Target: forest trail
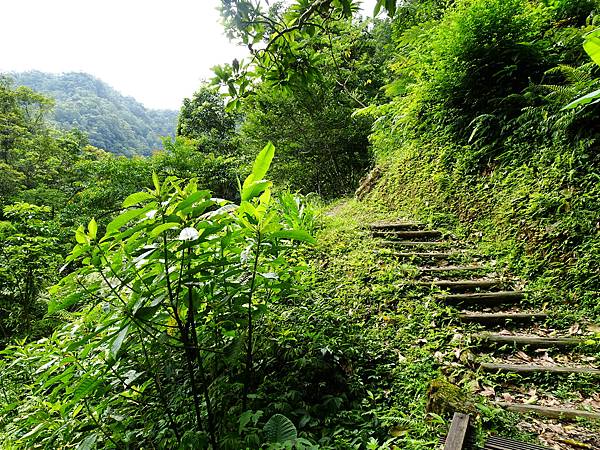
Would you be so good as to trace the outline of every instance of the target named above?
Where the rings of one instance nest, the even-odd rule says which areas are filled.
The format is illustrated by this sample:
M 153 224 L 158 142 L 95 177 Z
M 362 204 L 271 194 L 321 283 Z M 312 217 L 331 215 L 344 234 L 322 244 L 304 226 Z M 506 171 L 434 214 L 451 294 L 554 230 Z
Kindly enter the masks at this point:
M 598 344 L 577 325 L 560 329 L 550 328 L 554 316 L 552 308 L 545 305 L 539 308 L 529 299 L 526 282 L 501 272 L 492 261 L 468 249 L 466 245 L 437 230 L 432 230 L 419 223 L 394 221 L 370 225 L 371 233 L 384 246 L 394 250 L 390 255 L 416 267 L 414 285 L 422 287 L 424 296 L 430 296 L 452 307 L 456 316 L 448 318 L 458 323 L 459 332 L 463 334 L 460 363 L 464 369 L 475 372 L 476 384 L 473 388 L 474 394 L 486 397 L 494 407 L 502 408 L 522 415 L 518 428 L 538 436 L 541 443 L 555 449 L 600 449 L 600 437 L 586 425 L 586 420 L 600 420 L 600 399 L 594 387 L 600 379 L 600 372 L 594 358 L 588 355 L 586 349 Z M 565 392 L 565 380 L 571 388 L 570 392 Z M 585 393 L 585 385 L 591 388 Z

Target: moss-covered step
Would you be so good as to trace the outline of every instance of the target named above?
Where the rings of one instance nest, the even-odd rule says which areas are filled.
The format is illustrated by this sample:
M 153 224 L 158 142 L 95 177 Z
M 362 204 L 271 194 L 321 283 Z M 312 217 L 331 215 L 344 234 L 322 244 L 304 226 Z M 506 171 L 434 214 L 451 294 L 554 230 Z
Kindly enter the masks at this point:
M 444 249 L 456 246 L 456 244 L 452 242 L 446 241 L 414 241 L 392 240 L 387 239 L 379 242 L 379 244 L 383 246 L 396 247 L 417 247 L 438 248 L 442 248 Z
M 525 298 L 525 293 L 522 291 L 500 291 L 496 292 L 485 292 L 477 293 L 455 294 L 442 294 L 437 297 L 440 299 L 451 304 L 468 304 L 484 306 L 519 303 L 518 302 Z
M 420 286 L 430 286 L 451 291 L 471 291 L 480 289 L 482 290 L 499 288 L 506 284 L 503 280 L 491 279 L 483 279 L 481 280 L 460 280 L 456 281 L 446 280 L 424 281 L 418 281 L 413 284 Z
M 481 313 L 477 312 L 465 312 L 458 315 L 459 319 L 464 322 L 473 322 L 483 324 L 503 324 L 513 322 L 520 322 L 518 323 L 528 322 L 545 321 L 549 316 L 545 313 L 523 312 L 514 313 L 509 312 Z
M 549 365 L 527 364 L 515 364 L 493 363 L 480 363 L 480 368 L 485 371 L 492 372 L 529 374 L 536 373 L 574 374 L 600 375 L 600 370 L 592 367 L 568 366 Z
M 402 240 L 427 239 L 436 239 L 442 237 L 442 233 L 437 230 L 423 230 L 389 231 L 385 231 L 375 230 L 372 234 L 376 237 L 384 237 L 389 239 Z
M 374 231 L 388 230 L 397 231 L 419 230 L 424 228 L 424 225 L 416 222 L 379 222 L 370 225 L 369 228 Z
M 549 337 L 534 335 L 510 335 L 484 332 L 486 333 L 482 333 L 474 334 L 473 337 L 481 341 L 493 344 L 521 346 L 528 346 L 540 348 L 565 347 L 575 346 L 587 344 L 594 345 L 596 342 L 592 339 L 587 339 L 583 337 Z
M 493 269 L 488 266 L 480 265 L 447 265 L 445 266 L 419 267 L 419 272 L 423 274 L 445 274 L 449 272 L 473 272 L 492 271 Z
M 441 252 L 424 252 L 417 251 L 413 252 L 392 252 L 387 255 L 400 259 L 419 260 L 423 261 L 428 260 L 439 260 L 453 261 L 464 258 L 469 256 L 469 254 L 465 252 L 461 251 Z

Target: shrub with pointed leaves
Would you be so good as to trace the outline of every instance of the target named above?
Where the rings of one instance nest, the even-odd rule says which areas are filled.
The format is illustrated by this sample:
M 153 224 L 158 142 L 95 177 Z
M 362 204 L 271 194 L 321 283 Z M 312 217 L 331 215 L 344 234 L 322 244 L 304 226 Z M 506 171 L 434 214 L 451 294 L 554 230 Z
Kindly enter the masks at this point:
M 294 276 L 299 267 L 285 260 L 300 242 L 314 241 L 306 229 L 290 227 L 298 222 L 298 212 L 288 219 L 280 202 L 271 197 L 270 183 L 264 179 L 274 154 L 274 147 L 269 143 L 257 157 L 253 170 L 241 187 L 241 204 L 213 197 L 193 180 L 186 183 L 173 177 L 162 180 L 154 174 L 152 189 L 130 195 L 123 203 L 125 210 L 101 231 L 95 220 L 76 231 L 77 244 L 67 259 L 68 267 L 77 268 L 53 288 L 49 311 L 55 313 L 62 310 L 79 311 L 78 318 L 47 339 L 24 348 L 11 347 L 3 351 L 16 380 L 28 380 L 9 406 L 14 418 L 4 429 L 7 437 L 17 443 L 61 447 L 79 443 L 79 448 L 159 445 L 163 447 L 219 448 L 222 438 L 238 426 L 235 416 L 251 407 L 252 392 L 256 388 L 254 349 L 261 337 L 256 335 L 256 324 L 269 312 L 269 304 L 286 298 L 294 289 Z M 241 436 L 235 445 L 256 445 L 257 436 Z

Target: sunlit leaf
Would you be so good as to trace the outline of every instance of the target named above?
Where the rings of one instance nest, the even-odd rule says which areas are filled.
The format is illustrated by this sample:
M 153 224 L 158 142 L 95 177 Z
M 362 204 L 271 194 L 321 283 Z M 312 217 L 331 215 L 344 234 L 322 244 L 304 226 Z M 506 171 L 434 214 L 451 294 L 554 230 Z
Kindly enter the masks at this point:
M 247 201 L 253 198 L 258 196 L 267 189 L 272 186 L 272 182 L 265 180 L 260 180 L 252 182 L 251 184 L 243 186 L 241 195 L 242 201 Z
M 257 156 L 253 165 L 252 173 L 247 177 L 242 186 L 243 190 L 256 181 L 263 180 L 269 168 L 271 163 L 274 156 L 275 148 L 273 144 L 270 141 L 262 150 Z
M 590 93 L 578 98 L 565 106 L 562 110 L 567 110 L 576 108 L 576 107 L 588 104 L 594 104 L 600 101 L 600 88 Z
M 91 239 L 95 239 L 97 236 L 98 226 L 96 220 L 93 218 L 92 218 L 88 225 L 88 232 Z
M 137 192 L 128 196 L 123 202 L 123 207 L 128 208 L 132 206 L 143 202 L 148 200 L 156 198 L 151 194 L 147 192 Z
M 156 237 L 163 233 L 164 232 L 173 229 L 179 228 L 181 226 L 177 223 L 165 223 L 159 225 L 152 229 L 153 230 L 149 233 L 152 237 Z
M 123 213 L 118 216 L 112 221 L 107 225 L 106 233 L 109 234 L 121 230 L 119 229 L 132 220 L 146 213 L 151 208 L 147 207 L 143 208 L 140 208 L 129 210 Z
M 588 33 L 585 37 L 585 41 L 583 45 L 584 49 L 588 54 L 593 61 L 598 65 L 600 65 L 600 28 Z
M 316 241 L 309 233 L 303 230 L 281 230 L 275 232 L 270 235 L 273 237 L 283 239 L 289 239 L 301 241 L 310 243 L 314 244 Z

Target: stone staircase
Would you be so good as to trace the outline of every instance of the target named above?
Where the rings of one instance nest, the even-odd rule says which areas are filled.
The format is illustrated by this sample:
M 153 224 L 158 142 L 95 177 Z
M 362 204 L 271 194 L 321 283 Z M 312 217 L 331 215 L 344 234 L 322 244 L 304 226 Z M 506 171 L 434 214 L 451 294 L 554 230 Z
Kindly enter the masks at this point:
M 380 245 L 389 249 L 385 255 L 415 266 L 418 272 L 413 284 L 429 291 L 438 300 L 456 309 L 456 319 L 467 332 L 473 350 L 477 351 L 474 364 L 469 362 L 469 368 L 491 376 L 498 374 L 507 375 L 515 389 L 527 383 L 527 377 L 543 374 L 553 377 L 598 376 L 600 371 L 594 363 L 580 363 L 578 356 L 585 354 L 586 346 L 598 344 L 586 337 L 569 335 L 568 331 L 545 333 L 542 325 L 552 317 L 552 311 L 541 311 L 528 305 L 528 295 L 521 280 L 499 275 L 486 258 L 468 251 L 465 246 L 440 232 L 412 222 L 383 222 L 370 225 L 372 235 L 379 240 Z M 600 411 L 580 408 L 540 405 L 530 402 L 500 401 L 496 399 L 492 402 L 498 407 L 519 413 L 534 414 L 538 417 L 567 419 L 582 418 L 600 420 Z M 542 361 L 539 357 L 539 348 L 553 355 L 565 353 L 571 355 L 571 364 L 549 363 L 551 356 Z M 592 382 L 600 382 L 600 376 Z M 583 446 L 579 448 L 600 448 Z

